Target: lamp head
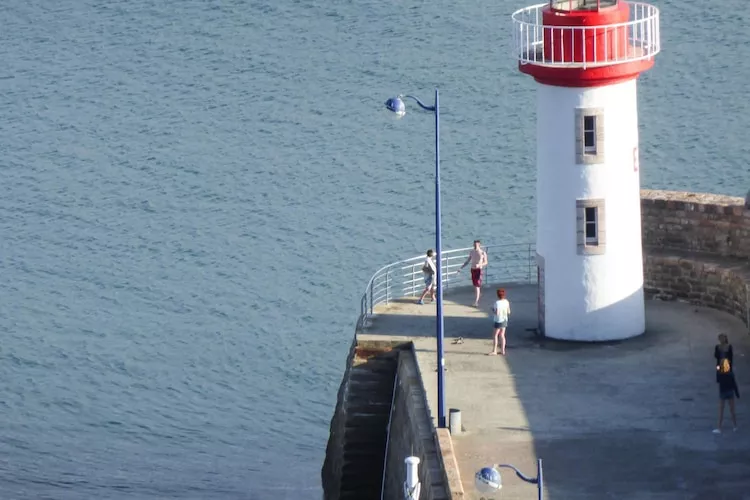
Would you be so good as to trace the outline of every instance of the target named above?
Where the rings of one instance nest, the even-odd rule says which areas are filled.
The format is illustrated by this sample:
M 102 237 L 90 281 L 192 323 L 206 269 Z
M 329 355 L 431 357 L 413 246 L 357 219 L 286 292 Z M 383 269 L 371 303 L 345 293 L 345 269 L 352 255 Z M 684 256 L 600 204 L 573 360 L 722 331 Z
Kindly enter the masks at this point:
M 400 95 L 397 97 L 389 98 L 385 103 L 386 108 L 391 111 L 395 113 L 400 117 L 404 115 L 406 112 L 405 108 L 405 104 Z
M 496 492 L 502 488 L 501 476 L 498 470 L 493 467 L 484 467 L 475 474 L 475 488 L 482 494 L 490 494 Z

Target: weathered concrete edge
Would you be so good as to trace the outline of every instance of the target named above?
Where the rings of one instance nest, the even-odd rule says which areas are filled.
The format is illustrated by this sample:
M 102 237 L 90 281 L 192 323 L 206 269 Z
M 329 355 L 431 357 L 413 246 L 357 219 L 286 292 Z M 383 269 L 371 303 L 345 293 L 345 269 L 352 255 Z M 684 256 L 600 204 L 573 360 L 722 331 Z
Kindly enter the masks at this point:
M 460 499 L 464 498 L 464 492 L 463 485 L 460 478 L 460 472 L 449 429 L 436 429 L 437 448 L 443 465 L 443 470 L 450 498 L 455 499 Z
M 730 208 L 735 207 L 740 207 L 738 215 L 741 215 L 745 205 L 745 198 L 711 193 L 700 193 L 681 191 L 653 190 L 649 189 L 642 189 L 640 193 L 642 202 L 671 202 L 706 206 L 707 205 Z M 683 209 L 683 206 L 679 206 L 678 209 Z
M 424 402 L 435 443 L 448 494 L 451 499 L 464 499 L 464 491 L 457 459 L 455 455 L 451 436 L 449 430 L 444 428 L 435 428 L 426 391 L 427 390 L 423 390 Z M 410 348 L 417 370 L 417 374 L 420 386 L 425 387 L 422 369 L 417 361 L 416 352 L 412 341 Z

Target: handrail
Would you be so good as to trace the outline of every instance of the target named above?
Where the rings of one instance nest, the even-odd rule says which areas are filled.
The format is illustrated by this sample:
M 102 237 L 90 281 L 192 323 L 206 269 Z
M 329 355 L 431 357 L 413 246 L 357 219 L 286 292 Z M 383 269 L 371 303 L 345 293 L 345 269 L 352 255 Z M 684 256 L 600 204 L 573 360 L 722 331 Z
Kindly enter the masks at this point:
M 364 327 L 367 320 L 374 316 L 374 311 L 377 306 L 387 304 L 396 299 L 418 296 L 424 289 L 424 276 L 421 269 L 426 255 L 419 255 L 380 267 L 369 280 L 360 301 L 360 313 L 356 327 L 357 331 Z M 484 284 L 503 282 L 512 283 L 536 283 L 536 252 L 534 243 L 488 245 L 483 247 L 488 255 L 488 264 L 485 269 Z M 471 247 L 442 251 L 442 272 L 441 281 L 444 293 L 458 285 L 455 279 L 459 269 L 468 256 Z M 468 280 L 468 273 L 464 279 Z
M 569 67 L 582 67 L 621 64 L 653 58 L 660 50 L 659 10 L 655 6 L 641 2 L 628 2 L 630 9 L 630 21 L 594 26 L 556 26 L 544 25 L 542 12 L 549 4 L 543 3 L 517 10 L 512 14 L 513 28 L 513 48 L 520 64 L 541 64 L 546 66 Z M 545 44 L 550 44 L 549 50 L 545 50 Z
M 394 380 L 393 390 L 388 422 L 387 427 L 387 432 L 384 459 L 383 472 L 381 486 L 381 500 L 384 500 L 387 465 L 388 453 L 390 438 L 391 428 L 396 396 L 397 388 L 399 379 L 398 374 L 398 367 Z

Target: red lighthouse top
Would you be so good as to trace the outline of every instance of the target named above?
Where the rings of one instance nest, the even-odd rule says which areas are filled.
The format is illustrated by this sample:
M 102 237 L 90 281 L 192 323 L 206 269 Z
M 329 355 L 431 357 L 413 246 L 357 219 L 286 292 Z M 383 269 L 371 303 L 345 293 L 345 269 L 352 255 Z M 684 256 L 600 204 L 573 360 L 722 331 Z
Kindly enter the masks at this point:
M 549 2 L 522 9 L 513 14 L 514 30 L 514 46 L 518 58 L 520 71 L 534 77 L 538 82 L 558 86 L 585 87 L 605 85 L 633 78 L 651 67 L 660 48 L 659 29 L 659 13 L 657 8 L 649 4 L 616 0 L 549 0 Z

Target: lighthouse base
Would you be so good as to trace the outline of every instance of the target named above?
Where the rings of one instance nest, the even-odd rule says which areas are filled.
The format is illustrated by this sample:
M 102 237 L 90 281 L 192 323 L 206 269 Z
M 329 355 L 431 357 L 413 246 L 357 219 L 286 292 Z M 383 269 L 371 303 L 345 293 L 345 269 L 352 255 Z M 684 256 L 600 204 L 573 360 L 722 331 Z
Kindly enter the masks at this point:
M 639 336 L 645 332 L 645 308 L 644 295 L 642 287 L 630 295 L 617 300 L 606 306 L 595 308 L 588 308 L 586 304 L 582 304 L 578 307 L 572 307 L 568 304 L 557 303 L 552 297 L 544 297 L 545 286 L 540 280 L 539 287 L 539 330 L 548 338 L 563 340 L 585 342 L 602 342 L 627 339 Z M 545 275 L 540 272 L 540 279 Z

